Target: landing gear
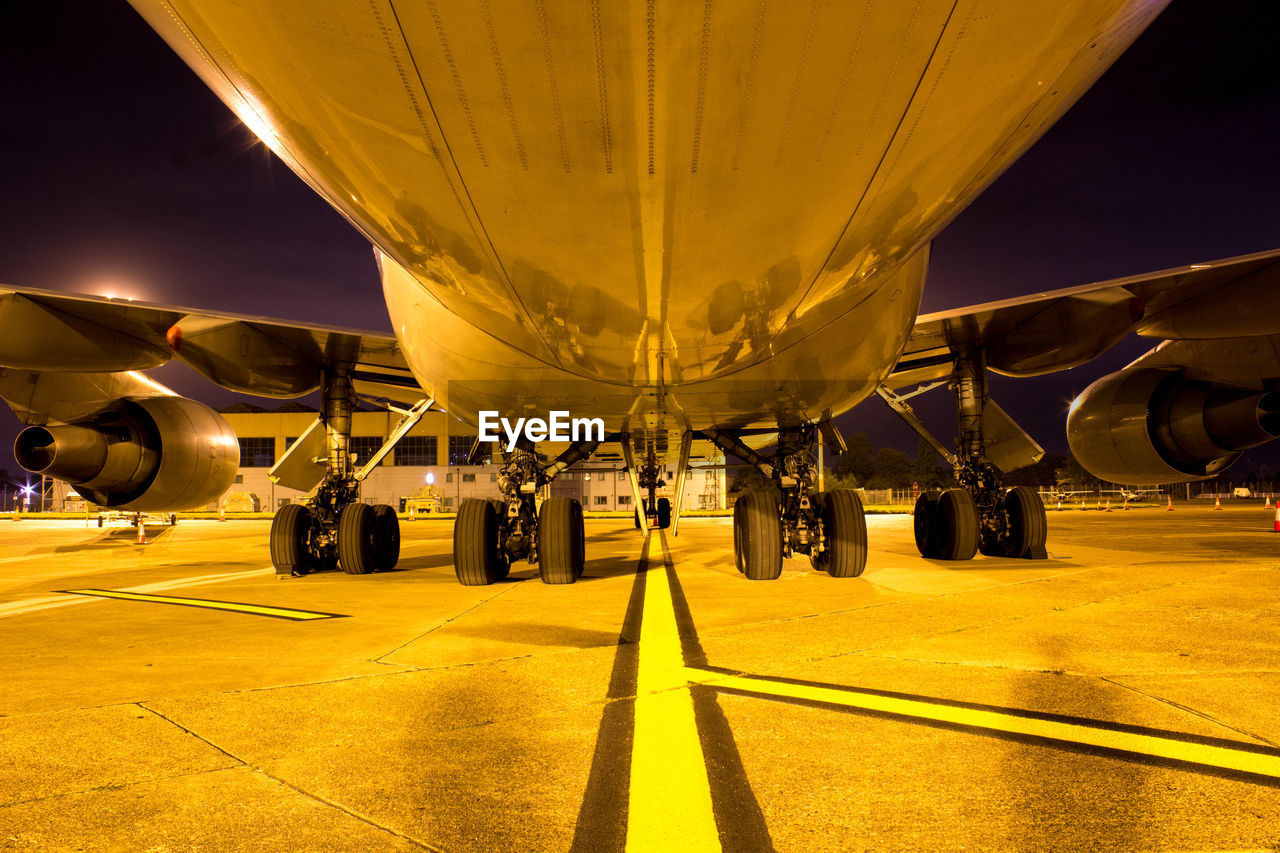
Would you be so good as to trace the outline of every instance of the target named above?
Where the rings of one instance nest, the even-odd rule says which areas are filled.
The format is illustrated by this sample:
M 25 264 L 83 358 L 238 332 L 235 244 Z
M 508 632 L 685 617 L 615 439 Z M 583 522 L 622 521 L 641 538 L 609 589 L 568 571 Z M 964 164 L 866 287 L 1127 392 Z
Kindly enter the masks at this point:
M 454 563 L 459 582 L 465 585 L 486 585 L 507 577 L 513 563 L 521 559 L 538 566 L 542 582 L 550 584 L 573 583 L 582 575 L 585 563 L 585 540 L 582 508 L 578 501 L 565 498 L 549 498 L 539 507 L 536 501 L 537 490 L 551 481 L 572 464 L 590 456 L 600 441 L 576 442 L 549 466 L 540 462 L 531 445 L 523 444 L 506 454 L 498 475 L 498 484 L 505 498 L 492 500 L 468 499 L 461 505 L 454 529 Z
M 338 365 L 326 369 L 322 389 L 321 421 L 325 429 L 325 473 L 309 505 L 289 504 L 281 508 L 274 517 L 270 537 L 271 559 L 278 575 L 304 575 L 311 571 L 339 566 L 348 574 L 364 574 L 395 567 L 399 556 L 399 522 L 394 510 L 389 505 L 370 506 L 360 502 L 360 482 L 371 466 L 389 450 L 394 439 L 385 444 L 372 463 L 359 473 L 355 472 L 350 451 L 351 417 L 356 402 L 348 366 Z M 410 410 L 394 432 L 397 440 L 431 404 L 428 400 Z
M 777 450 L 770 461 L 735 437 L 718 430 L 704 430 L 704 434 L 725 452 L 753 465 L 772 482 L 776 492 L 750 492 L 740 497 L 734 507 L 735 563 L 739 571 L 752 580 L 776 579 L 782 572 L 782 558 L 806 553 L 814 567 L 837 577 L 857 577 L 864 571 L 867 559 L 867 539 L 864 508 L 856 491 L 842 489 L 821 496 L 816 492 L 817 468 L 812 449 L 816 436 L 814 425 L 806 424 L 780 429 Z
M 956 397 L 959 428 L 958 452 L 952 455 L 943 449 L 904 402 L 907 396 L 899 397 L 881 388 L 880 396 L 953 464 L 959 488 L 921 493 L 914 507 L 915 542 L 922 556 L 950 560 L 970 560 L 978 551 L 989 556 L 1041 559 L 1046 557 L 1047 522 L 1043 505 L 1038 493 L 1024 486 L 1004 488 L 1000 470 L 988 459 L 984 428 L 984 412 L 988 397 L 984 351 L 974 350 L 957 354 L 952 382 Z

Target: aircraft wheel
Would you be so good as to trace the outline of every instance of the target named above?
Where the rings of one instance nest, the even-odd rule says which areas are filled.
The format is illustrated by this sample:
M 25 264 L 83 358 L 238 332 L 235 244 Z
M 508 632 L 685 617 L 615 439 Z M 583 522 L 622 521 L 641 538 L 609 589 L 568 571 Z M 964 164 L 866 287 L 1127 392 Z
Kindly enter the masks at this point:
M 375 551 L 374 566 L 378 569 L 393 569 L 398 562 L 400 550 L 400 540 L 399 519 L 394 509 L 388 505 L 376 505 L 374 509 L 375 535 Z
M 822 564 L 831 576 L 842 578 L 860 576 L 865 569 L 868 552 L 867 530 L 864 510 L 860 497 L 856 491 L 842 488 L 823 495 L 821 503 L 827 549 Z
M 735 553 L 742 566 L 744 575 L 751 580 L 777 579 L 782 571 L 782 527 L 776 502 L 770 494 L 762 492 L 749 492 L 739 497 L 735 505 L 735 518 L 740 516 L 741 534 L 735 537 Z
M 657 528 L 664 529 L 670 527 L 671 521 L 671 505 L 669 499 L 660 497 L 657 501 L 657 507 L 656 511 L 657 519 Z
M 584 563 L 584 537 L 581 506 L 579 502 L 570 498 L 552 497 L 543 502 L 539 514 L 539 531 L 538 550 L 541 581 L 547 584 L 567 584 L 575 582 L 582 574 Z
M 921 493 L 918 497 L 914 509 L 913 516 L 915 539 L 917 547 L 921 555 L 927 558 L 935 558 L 939 556 L 932 533 L 936 531 L 937 506 L 942 493 L 936 489 Z
M 942 492 L 935 511 L 934 529 L 930 531 L 930 537 L 938 557 L 948 560 L 959 561 L 972 559 L 977 551 L 979 532 L 976 506 L 971 495 L 965 489 L 953 488 Z
M 498 551 L 498 517 L 490 500 L 469 498 L 462 502 L 455 520 L 453 549 L 455 572 L 460 584 L 471 586 L 491 584 L 505 576 L 505 563 Z
M 496 521 L 496 535 L 500 537 L 503 523 L 508 511 L 507 501 L 503 499 L 490 499 L 489 501 L 494 509 Z M 499 541 L 497 550 L 498 558 L 498 573 L 497 580 L 502 580 L 508 577 L 510 570 L 510 560 L 501 548 L 501 542 Z
M 1041 498 L 1034 490 L 1025 486 L 1016 486 L 1007 490 L 1001 500 L 1001 508 L 1007 521 L 998 541 L 1002 555 L 1016 558 L 1042 556 L 1047 538 L 1047 517 Z
M 338 562 L 344 572 L 351 574 L 366 574 L 372 572 L 376 567 L 378 529 L 374 508 L 364 503 L 352 503 L 344 506 L 339 515 L 337 537 Z
M 291 503 L 283 507 L 274 515 L 269 536 L 271 561 L 278 574 L 290 574 L 303 575 L 312 569 L 314 563 L 307 549 L 307 542 L 315 520 L 311 510 L 306 506 Z

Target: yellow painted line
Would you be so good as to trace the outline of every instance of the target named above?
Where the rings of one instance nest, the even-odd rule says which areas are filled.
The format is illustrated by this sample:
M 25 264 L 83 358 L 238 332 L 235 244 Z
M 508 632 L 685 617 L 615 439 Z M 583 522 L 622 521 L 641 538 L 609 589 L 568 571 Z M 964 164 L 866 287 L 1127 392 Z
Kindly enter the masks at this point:
M 1253 751 L 1252 744 L 1242 743 L 1236 748 L 1228 742 L 1215 744 L 1146 732 L 1126 731 L 1089 725 L 1087 721 L 1073 722 L 1024 716 L 992 709 L 968 708 L 924 700 L 880 695 L 868 692 L 786 682 L 760 677 L 747 677 L 691 668 L 687 672 L 688 679 L 715 687 L 733 689 L 785 699 L 810 701 L 991 732 L 1121 752 L 1155 759 L 1180 762 L 1217 770 L 1280 779 L 1280 751 L 1258 746 L 1262 751 Z
M 678 850 L 721 850 L 708 778 L 682 653 L 671 590 L 663 561 L 648 561 L 651 536 L 644 541 L 646 576 L 638 655 L 637 696 L 635 703 L 626 847 L 628 851 Z
M 343 618 L 341 614 L 325 613 L 243 603 L 139 593 L 115 590 L 81 589 L 61 591 L 68 594 L 195 607 L 206 609 L 235 612 L 299 621 L 309 621 L 334 618 Z

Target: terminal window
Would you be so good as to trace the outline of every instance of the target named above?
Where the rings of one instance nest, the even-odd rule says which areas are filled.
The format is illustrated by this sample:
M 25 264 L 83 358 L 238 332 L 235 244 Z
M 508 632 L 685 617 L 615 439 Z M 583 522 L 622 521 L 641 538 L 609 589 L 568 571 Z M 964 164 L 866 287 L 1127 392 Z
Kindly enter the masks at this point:
M 602 495 L 594 496 L 594 504 L 598 506 L 603 505 L 607 505 L 608 501 L 608 496 Z
M 471 473 L 462 473 L 462 482 L 469 482 L 474 483 L 476 480 L 475 474 Z
M 631 503 L 631 497 L 624 495 L 622 496 L 618 496 L 617 500 L 618 506 L 629 506 Z
M 437 464 L 437 436 L 404 436 L 396 445 L 393 452 L 394 464 L 398 466 L 432 466 Z
M 256 467 L 271 467 L 274 463 L 275 439 L 271 437 L 244 437 L 239 439 L 240 451 L 240 464 L 241 468 Z
M 349 445 L 350 451 L 356 453 L 355 466 L 364 466 L 383 443 L 384 439 L 378 436 L 352 436 Z
M 449 452 L 448 465 L 465 465 L 475 438 L 471 436 L 460 436 L 450 435 L 448 447 Z

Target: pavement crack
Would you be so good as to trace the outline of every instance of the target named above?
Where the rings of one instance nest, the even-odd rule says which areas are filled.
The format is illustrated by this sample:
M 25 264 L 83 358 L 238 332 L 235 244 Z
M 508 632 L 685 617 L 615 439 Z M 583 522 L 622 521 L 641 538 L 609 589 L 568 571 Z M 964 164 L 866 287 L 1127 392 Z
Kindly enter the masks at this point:
M 118 791 L 159 782 L 224 772 L 243 766 L 241 762 L 234 767 L 219 767 L 180 773 L 174 773 L 147 779 L 140 779 L 104 784 L 80 790 L 59 792 L 59 793 L 0 803 L 0 809 L 20 806 L 94 793 Z
M 370 659 L 373 663 L 389 665 L 400 665 L 386 662 L 384 659 L 413 644 L 441 628 L 453 623 L 459 619 L 501 596 L 506 594 L 525 582 L 528 578 L 522 578 L 513 583 L 506 585 L 497 592 L 479 601 L 459 612 L 437 623 L 424 632 L 412 638 L 378 657 Z
M 1106 676 L 1095 676 L 1100 680 L 1126 690 L 1131 691 L 1155 701 L 1177 709 L 1209 722 L 1273 747 L 1280 746 L 1276 741 L 1259 734 L 1224 721 L 1208 713 L 1178 702 Z
M 138 707 L 156 716 L 238 763 L 239 765 L 292 790 L 302 796 L 323 804 L 359 821 L 410 843 L 422 849 L 443 853 L 443 849 L 422 841 L 335 801 L 294 784 L 249 761 L 238 756 L 161 712 L 142 703 L 135 703 Z

